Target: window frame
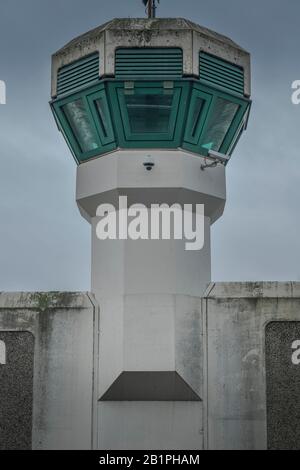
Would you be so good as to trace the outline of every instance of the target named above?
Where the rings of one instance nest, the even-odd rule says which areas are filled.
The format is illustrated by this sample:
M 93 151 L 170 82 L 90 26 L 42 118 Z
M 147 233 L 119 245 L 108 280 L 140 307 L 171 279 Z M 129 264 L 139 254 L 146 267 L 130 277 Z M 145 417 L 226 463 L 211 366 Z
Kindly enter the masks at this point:
M 208 155 L 208 149 L 200 147 L 200 139 L 207 126 L 217 98 L 221 98 L 238 104 L 239 108 L 222 142 L 219 152 L 226 154 L 232 151 L 238 137 L 242 122 L 246 121 L 251 105 L 251 100 L 245 97 L 240 97 L 204 84 L 192 78 L 173 80 L 137 80 L 129 81 L 110 79 L 106 79 L 87 89 L 86 88 L 62 98 L 58 97 L 50 103 L 57 123 L 77 163 L 83 163 L 88 160 L 119 149 L 183 149 L 204 157 Z M 131 133 L 128 114 L 126 109 L 125 94 L 135 92 L 142 94 L 150 90 L 154 93 L 173 93 L 173 102 L 171 112 L 169 133 Z M 88 117 L 97 137 L 98 148 L 87 152 L 82 152 L 78 144 L 77 139 L 61 107 L 78 99 L 83 99 Z M 108 130 L 107 137 L 103 133 L 96 106 L 96 102 L 99 98 L 104 100 L 104 105 Z M 193 136 L 193 104 L 198 97 L 205 101 Z M 118 96 L 124 94 L 120 102 Z
M 103 89 L 87 95 L 87 99 L 90 110 L 93 117 L 94 121 L 98 123 L 97 127 L 102 146 L 103 148 L 115 142 L 115 138 L 113 128 L 111 116 L 105 89 Z M 106 114 L 107 126 L 107 136 L 105 136 L 102 129 L 102 125 L 100 124 L 99 119 L 96 102 L 98 99 L 103 100 Z
M 99 85 L 95 86 L 88 91 L 85 89 L 70 95 L 64 98 L 55 100 L 51 104 L 60 128 L 77 162 L 80 163 L 102 154 L 113 150 L 117 148 L 114 131 L 112 123 L 111 115 L 107 98 L 103 82 L 99 88 Z M 83 100 L 88 117 L 97 139 L 98 148 L 86 152 L 82 151 L 80 144 L 62 108 L 69 103 L 81 99 Z M 94 108 L 93 103 L 100 97 L 104 100 L 106 109 L 108 113 L 107 117 L 110 129 L 109 130 L 109 138 L 106 139 L 102 131 L 97 111 Z
M 203 134 L 204 133 L 209 122 L 210 117 L 213 113 L 215 104 L 218 98 L 240 105 L 234 117 L 218 151 L 226 155 L 236 134 L 241 122 L 246 114 L 251 102 L 250 100 L 244 97 L 238 97 L 229 93 L 222 91 L 210 86 L 204 85 L 203 83 L 194 81 L 193 86 L 193 90 L 191 96 L 191 101 L 193 98 L 193 92 L 196 90 L 201 93 L 199 96 L 204 93 L 211 96 L 211 99 L 208 111 L 203 119 L 204 119 L 201 129 L 198 129 L 198 135 L 199 137 L 197 143 L 191 143 L 188 132 L 191 132 L 191 115 L 187 127 L 183 143 L 183 148 L 199 154 L 207 157 L 209 150 L 204 148 L 200 145 L 200 141 Z M 203 121 L 201 117 L 199 121 Z
M 118 143 L 121 148 L 177 148 L 181 146 L 184 119 L 187 111 L 186 106 L 190 88 L 190 84 L 182 80 L 169 80 L 174 85 L 170 88 L 164 87 L 165 80 L 147 81 L 138 80 L 132 82 L 133 88 L 126 88 L 126 81 L 109 82 L 108 86 L 112 109 L 114 110 L 114 118 L 118 136 Z M 126 109 L 126 103 L 125 94 L 137 93 L 141 95 L 146 94 L 158 94 L 158 91 L 168 94 L 173 93 L 173 99 L 169 125 L 169 132 L 165 133 L 146 132 L 144 133 L 131 133 L 129 116 Z

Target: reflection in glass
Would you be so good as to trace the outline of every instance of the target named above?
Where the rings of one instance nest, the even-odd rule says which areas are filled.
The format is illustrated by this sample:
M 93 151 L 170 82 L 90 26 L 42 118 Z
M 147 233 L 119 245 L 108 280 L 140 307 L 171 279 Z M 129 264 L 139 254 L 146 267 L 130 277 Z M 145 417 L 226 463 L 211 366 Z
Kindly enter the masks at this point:
M 195 137 L 195 135 L 199 121 L 204 105 L 205 101 L 201 98 L 197 97 L 195 101 L 193 112 L 192 125 L 192 129 L 191 133 L 192 137 Z
M 214 107 L 209 117 L 200 141 L 201 147 L 210 150 L 219 151 L 230 127 L 235 116 L 239 108 L 239 105 L 221 98 L 217 98 L 215 102 Z
M 107 120 L 105 114 L 105 107 L 104 102 L 102 98 L 96 100 L 96 108 L 98 115 L 100 123 L 101 128 L 104 136 L 107 137 L 108 135 L 108 125 Z
M 63 110 L 66 117 L 70 125 L 76 139 L 80 147 L 82 152 L 88 152 L 97 149 L 99 145 L 98 144 L 96 132 L 93 127 L 91 123 L 85 107 L 84 103 L 82 99 L 78 99 L 63 106 Z
M 167 133 L 169 130 L 169 123 L 171 114 L 173 98 L 173 95 L 153 94 L 148 94 L 138 95 L 132 94 L 134 95 L 125 95 L 125 99 L 128 113 L 131 130 L 132 133 Z
M 227 153 L 230 155 L 232 154 L 235 149 L 236 146 L 241 137 L 241 136 L 245 129 L 245 120 L 242 120 L 242 121 L 234 137 L 231 142 L 230 146 Z

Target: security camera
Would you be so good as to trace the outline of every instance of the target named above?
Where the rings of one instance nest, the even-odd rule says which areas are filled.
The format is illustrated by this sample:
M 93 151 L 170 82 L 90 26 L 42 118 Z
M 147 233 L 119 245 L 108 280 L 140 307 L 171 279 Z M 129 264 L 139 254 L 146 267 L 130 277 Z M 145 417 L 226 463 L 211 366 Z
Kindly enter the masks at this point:
M 230 159 L 230 156 L 211 150 L 210 151 L 209 149 L 207 158 L 211 160 L 212 160 L 212 162 L 208 164 L 206 163 L 201 165 L 201 169 L 204 170 L 207 168 L 210 168 L 215 167 L 219 164 L 226 165 Z
M 208 157 L 218 162 L 218 163 L 227 164 L 230 159 L 230 157 L 231 156 L 227 155 L 211 150 L 209 150 L 208 155 Z
M 153 157 L 149 155 L 148 155 L 145 162 L 144 161 L 143 165 L 146 169 L 147 171 L 151 171 L 155 165 L 154 160 L 153 162 Z

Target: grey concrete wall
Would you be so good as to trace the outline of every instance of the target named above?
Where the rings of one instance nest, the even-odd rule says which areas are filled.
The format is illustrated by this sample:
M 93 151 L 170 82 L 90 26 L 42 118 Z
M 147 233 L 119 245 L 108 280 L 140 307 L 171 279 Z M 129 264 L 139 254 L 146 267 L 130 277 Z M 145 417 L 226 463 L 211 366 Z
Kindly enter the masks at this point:
M 0 339 L 3 352 L 0 367 L 0 450 L 30 450 L 32 446 L 32 422 L 33 400 L 34 347 L 34 338 L 32 334 L 27 332 L 0 331 Z
M 196 402 L 173 402 L 175 401 L 137 402 L 132 401 L 128 402 L 99 402 L 99 425 L 98 448 L 108 450 L 129 450 L 133 449 L 142 450 L 178 450 L 182 449 L 189 450 L 203 450 L 203 418 L 202 407 Z
M 90 295 L 81 293 L 27 293 L 9 294 L 1 293 L 0 298 L 0 339 L 6 347 L 6 360 L 0 364 L 0 419 L 0 448 L 15 449 L 91 449 L 92 443 L 93 409 L 94 384 L 93 380 L 94 342 L 94 334 L 98 329 L 97 324 L 98 312 Z M 33 369 L 33 348 L 34 350 L 34 372 Z M 14 422 L 19 418 L 19 426 Z
M 283 324 L 289 322 L 300 322 L 300 283 L 256 282 L 258 283 L 229 283 L 211 284 L 203 300 L 204 334 L 206 338 L 205 403 L 205 427 L 206 447 L 210 449 L 237 449 L 246 450 L 274 448 L 300 448 L 300 442 L 297 438 L 300 434 L 299 401 L 295 402 L 295 391 L 299 382 L 299 365 L 291 369 L 286 377 L 286 363 L 291 364 L 292 353 L 291 340 L 300 340 L 295 333 L 288 335 L 282 330 Z M 266 348 L 266 326 L 273 322 L 282 323 L 272 337 L 273 346 Z M 266 365 L 269 378 L 269 394 L 266 387 Z M 278 384 L 278 377 L 282 377 L 281 390 L 274 389 Z M 290 434 L 289 442 L 284 438 Z M 294 416 L 296 408 L 298 415 Z
M 111 309 L 104 305 L 100 312 L 91 295 L 75 293 L 45 294 L 0 294 L 0 449 L 11 449 L 178 449 L 300 449 L 300 407 L 299 394 L 300 372 L 300 283 L 259 283 L 227 283 L 211 284 L 202 299 L 174 297 L 175 313 L 170 315 L 169 342 L 173 344 L 174 353 L 167 363 L 159 364 L 159 355 L 151 354 L 152 326 L 155 332 L 158 325 L 152 324 L 151 296 L 147 319 L 128 297 L 126 310 Z M 102 338 L 109 321 L 114 322 L 119 315 L 121 323 L 125 321 L 126 332 L 141 342 L 128 342 L 125 349 L 121 336 L 116 333 L 113 337 L 117 357 L 112 356 L 101 366 L 105 354 L 105 342 Z M 164 401 L 158 401 L 156 384 L 152 391 L 147 382 L 133 390 L 127 385 L 133 377 L 134 381 L 144 380 L 147 373 L 157 384 L 161 373 L 165 384 Z M 119 377 L 123 370 L 121 393 L 117 387 L 103 401 L 102 396 L 109 384 Z M 192 401 L 186 394 L 185 384 L 196 393 Z M 157 306 L 168 305 L 165 298 L 156 296 Z M 178 382 L 174 369 L 185 382 Z M 101 327 L 99 348 L 99 318 Z M 150 363 L 145 367 L 144 361 L 148 358 Z M 118 366 L 120 358 L 125 362 Z
M 266 374 L 267 396 L 267 426 L 268 448 L 274 450 L 300 450 L 300 392 L 300 321 L 275 321 L 268 324 L 266 330 Z

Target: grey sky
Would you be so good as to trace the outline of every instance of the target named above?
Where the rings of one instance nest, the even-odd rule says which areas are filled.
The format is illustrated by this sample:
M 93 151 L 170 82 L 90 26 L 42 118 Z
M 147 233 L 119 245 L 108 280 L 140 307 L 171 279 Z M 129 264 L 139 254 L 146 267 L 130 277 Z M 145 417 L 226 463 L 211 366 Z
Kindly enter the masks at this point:
M 7 105 L 0 107 L 0 290 L 90 290 L 90 228 L 78 213 L 75 202 L 75 165 L 68 149 L 57 130 L 48 105 L 50 97 L 50 55 L 72 38 L 114 17 L 143 16 L 142 0 L 0 0 L 0 79 L 7 82 Z M 249 3 L 238 0 L 162 0 L 158 15 L 186 17 L 202 25 L 229 36 L 252 53 L 253 109 L 248 129 L 240 142 L 228 167 L 227 177 L 228 199 L 224 216 L 212 228 L 213 280 L 300 280 L 299 220 L 300 182 L 300 107 L 291 104 L 291 82 L 300 78 L 300 2 L 296 0 L 253 0 Z

